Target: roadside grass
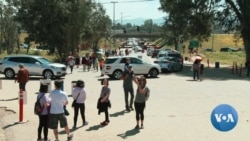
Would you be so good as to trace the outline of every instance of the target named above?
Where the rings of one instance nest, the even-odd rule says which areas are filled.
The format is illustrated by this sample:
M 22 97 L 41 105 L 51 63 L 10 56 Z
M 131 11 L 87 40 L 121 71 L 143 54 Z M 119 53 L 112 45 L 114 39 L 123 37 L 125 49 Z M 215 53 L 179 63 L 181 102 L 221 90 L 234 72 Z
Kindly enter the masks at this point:
M 198 54 L 202 54 L 204 56 L 204 60 L 202 61 L 206 62 L 209 58 L 209 63 L 221 62 L 219 63 L 221 64 L 228 65 L 232 65 L 234 61 L 235 62 L 238 64 L 243 64 L 244 67 L 244 65 L 246 60 L 246 56 L 244 51 L 234 52 L 220 52 L 220 48 L 225 47 L 232 47 L 238 49 L 244 49 L 244 47 L 242 39 L 237 40 L 235 39 L 233 34 L 215 34 L 210 37 L 209 37 L 208 41 L 201 42 L 201 47 L 198 48 Z M 186 46 L 185 53 L 182 52 L 183 56 L 188 58 L 191 56 L 187 48 L 189 44 L 189 41 L 187 41 L 182 44 Z M 210 48 L 214 50 L 216 52 L 207 52 L 201 51 L 206 48 Z M 163 48 L 174 48 L 174 46 L 166 46 Z
M 214 34 L 207 41 L 201 42 L 202 46 L 198 48 L 198 54 L 203 54 L 204 56 L 204 61 L 208 61 L 208 58 L 210 63 L 220 62 L 222 64 L 228 65 L 232 65 L 234 61 L 238 63 L 236 64 L 244 64 L 246 56 L 244 51 L 234 52 L 221 52 L 219 51 L 221 47 L 230 47 L 239 48 L 243 49 L 243 44 L 242 39 L 240 39 L 236 41 L 233 34 Z M 55 54 L 53 55 L 49 55 L 47 51 L 39 50 L 33 50 L 35 48 L 35 44 L 31 42 L 31 48 L 34 48 L 30 49 L 28 54 L 33 55 L 39 55 L 43 56 L 49 60 L 54 62 L 58 62 L 59 61 L 59 57 Z M 184 57 L 190 57 L 190 55 L 188 52 L 187 48 L 189 44 L 189 41 L 187 41 L 182 44 L 186 46 L 185 53 L 182 53 Z M 25 49 L 20 49 L 20 51 L 15 50 L 15 54 L 26 54 L 27 50 Z M 202 52 L 202 48 L 203 50 L 205 48 L 212 48 L 217 52 Z M 28 35 L 24 34 L 20 35 L 20 43 L 24 43 L 24 38 Z M 0 54 L 0 59 L 7 55 L 6 50 L 4 53 Z M 81 56 L 85 55 L 87 51 L 82 51 L 81 50 L 80 55 Z M 162 48 L 175 48 L 172 46 L 165 46 Z M 102 47 L 104 46 L 104 42 L 101 42 L 99 46 Z M 159 39 L 155 41 L 155 43 L 160 40 L 161 39 Z

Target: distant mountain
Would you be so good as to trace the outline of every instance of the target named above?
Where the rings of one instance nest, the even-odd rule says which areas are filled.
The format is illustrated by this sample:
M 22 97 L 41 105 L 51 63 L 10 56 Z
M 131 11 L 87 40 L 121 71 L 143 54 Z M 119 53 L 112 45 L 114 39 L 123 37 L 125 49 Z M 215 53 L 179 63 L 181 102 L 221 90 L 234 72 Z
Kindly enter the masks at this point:
M 140 18 L 136 18 L 134 19 L 127 19 L 122 21 L 122 23 L 123 25 L 129 23 L 131 23 L 133 25 L 143 25 L 146 20 L 150 20 L 148 19 Z M 164 18 L 160 18 L 156 19 L 152 19 L 154 24 L 163 25 L 164 21 Z

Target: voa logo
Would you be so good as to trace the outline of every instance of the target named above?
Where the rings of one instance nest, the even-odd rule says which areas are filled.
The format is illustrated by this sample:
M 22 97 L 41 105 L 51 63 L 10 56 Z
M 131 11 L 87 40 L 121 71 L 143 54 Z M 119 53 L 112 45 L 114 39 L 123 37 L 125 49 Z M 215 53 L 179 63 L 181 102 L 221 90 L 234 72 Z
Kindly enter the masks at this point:
M 211 114 L 211 120 L 212 124 L 217 130 L 225 132 L 228 131 L 232 130 L 237 124 L 238 120 L 238 116 L 236 110 L 231 106 L 227 104 L 222 104 L 220 105 L 219 105 L 215 108 L 214 109 Z

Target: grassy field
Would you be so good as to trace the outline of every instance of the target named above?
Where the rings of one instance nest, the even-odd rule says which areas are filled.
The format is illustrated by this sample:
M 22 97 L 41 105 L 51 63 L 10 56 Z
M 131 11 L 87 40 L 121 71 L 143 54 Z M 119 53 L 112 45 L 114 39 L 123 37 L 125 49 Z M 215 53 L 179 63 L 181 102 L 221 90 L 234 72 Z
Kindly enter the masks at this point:
M 208 39 L 209 40 L 201 43 L 202 46 L 198 48 L 198 54 L 200 54 L 205 57 L 204 58 L 205 63 L 208 59 L 210 63 L 220 62 L 222 64 L 229 65 L 233 65 L 233 62 L 237 62 L 237 64 L 244 64 L 245 62 L 245 53 L 244 51 L 234 52 L 220 52 L 220 48 L 225 47 L 231 47 L 239 49 L 243 49 L 244 47 L 243 43 L 241 39 L 236 42 L 234 38 L 234 35 L 230 34 L 216 34 L 212 36 Z M 189 44 L 188 40 L 187 42 L 183 42 L 186 47 L 184 54 L 182 51 L 183 57 L 189 57 L 195 54 L 192 54 L 188 53 L 188 49 L 187 48 Z M 207 52 L 201 51 L 206 48 L 214 48 L 212 49 L 216 51 L 214 52 Z M 173 46 L 169 46 L 172 48 L 173 48 Z

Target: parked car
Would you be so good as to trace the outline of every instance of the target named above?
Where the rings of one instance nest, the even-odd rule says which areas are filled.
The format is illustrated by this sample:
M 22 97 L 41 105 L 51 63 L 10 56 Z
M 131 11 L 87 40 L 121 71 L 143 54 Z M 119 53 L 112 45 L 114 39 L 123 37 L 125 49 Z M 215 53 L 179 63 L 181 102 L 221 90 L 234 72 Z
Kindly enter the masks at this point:
M 14 78 L 17 73 L 18 73 L 19 67 L 18 67 L 20 63 L 24 64 L 24 65 L 29 71 L 29 75 L 32 76 L 42 76 L 47 79 L 50 79 L 54 77 L 59 78 L 66 75 L 67 74 L 66 70 L 66 66 L 63 64 L 57 63 L 53 63 L 48 60 L 47 59 L 40 56 L 28 55 L 11 55 L 3 58 L 4 59 L 0 61 L 0 73 L 4 74 L 6 78 Z
M 205 48 L 201 50 L 204 52 L 214 52 L 216 51 L 211 48 Z
M 240 50 L 235 48 L 229 47 L 222 47 L 220 50 L 220 52 L 238 52 Z
M 161 51 L 160 51 L 157 58 L 164 57 L 173 57 L 178 58 L 178 59 L 183 65 L 183 60 L 184 62 L 183 57 L 179 52 L 167 50 L 163 50 Z
M 26 48 L 28 48 L 28 44 L 22 43 L 20 44 L 20 48 L 28 49 Z
M 131 64 L 135 75 L 141 75 L 148 76 L 148 75 L 151 77 L 156 78 L 161 71 L 161 69 L 159 65 L 152 62 L 146 62 L 142 60 L 139 58 L 132 56 L 117 56 L 113 57 L 110 57 L 106 58 L 102 71 L 103 74 L 107 75 L 112 78 L 116 79 L 120 79 L 121 76 L 124 70 L 124 66 L 126 61 L 126 57 L 130 59 L 130 64 Z
M 151 57 L 153 58 L 156 58 L 161 50 L 162 49 L 156 49 L 152 50 L 152 51 L 151 55 L 152 53 Z
M 173 57 L 169 57 L 167 56 L 165 57 L 161 57 L 159 58 L 155 61 L 154 62 L 160 65 L 162 73 L 163 72 L 169 72 L 182 71 L 183 67 L 183 63 L 177 58 Z

